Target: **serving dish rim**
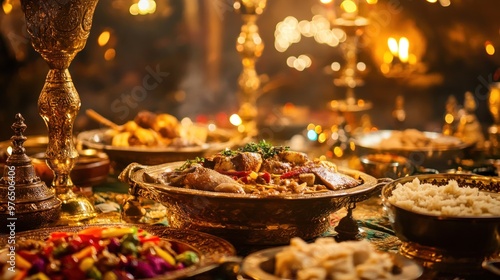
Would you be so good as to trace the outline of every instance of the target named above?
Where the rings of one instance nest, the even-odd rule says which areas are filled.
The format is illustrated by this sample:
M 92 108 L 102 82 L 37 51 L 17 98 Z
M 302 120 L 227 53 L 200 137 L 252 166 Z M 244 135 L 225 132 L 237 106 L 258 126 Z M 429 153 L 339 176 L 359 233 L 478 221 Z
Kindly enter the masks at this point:
M 268 261 L 275 257 L 277 253 L 281 252 L 281 251 L 286 248 L 290 246 L 283 246 L 275 247 L 264 249 L 254 252 L 250 254 L 244 258 L 241 264 L 241 272 L 250 277 L 257 277 L 254 279 L 259 279 L 258 277 L 262 277 L 262 279 L 277 280 L 288 280 L 290 279 L 281 278 L 275 275 L 268 273 L 260 268 L 260 264 L 266 261 Z M 407 280 L 417 279 L 423 274 L 424 270 L 422 265 L 415 261 L 396 253 L 388 253 L 398 259 L 398 261 L 403 261 L 409 265 L 407 266 L 412 266 L 418 270 L 416 274 L 412 278 L 408 278 L 405 274 L 405 278 L 401 278 Z M 399 278 L 390 278 L 396 280 L 401 279 Z M 251 273 L 248 273 L 247 269 L 249 269 Z
M 107 151 L 116 151 L 139 152 L 149 153 L 168 152 L 174 153 L 191 152 L 202 152 L 211 149 L 211 145 L 207 143 L 203 143 L 202 145 L 190 146 L 183 147 L 165 146 L 155 146 L 151 147 L 137 146 L 130 146 L 126 147 L 118 146 L 114 146 L 110 144 L 99 142 L 93 141 L 92 138 L 99 134 L 103 135 L 108 131 L 113 130 L 108 128 L 98 128 L 100 129 L 95 129 L 83 131 L 77 134 L 76 138 L 77 142 L 90 148 L 102 150 Z
M 440 146 L 420 147 L 415 148 L 401 147 L 391 148 L 376 146 L 365 145 L 361 144 L 362 140 L 371 136 L 385 133 L 390 134 L 394 132 L 400 132 L 400 130 L 378 130 L 365 133 L 360 133 L 353 135 L 352 141 L 356 146 L 361 148 L 368 149 L 379 152 L 395 152 L 393 153 L 402 152 L 427 152 L 434 151 L 438 152 L 462 150 L 472 147 L 475 143 L 467 143 L 461 140 L 457 137 L 437 132 L 427 131 L 419 131 L 423 133 L 423 134 L 431 139 L 434 139 L 438 137 L 444 137 L 457 140 L 460 144 L 446 146 L 444 147 Z M 382 140 L 387 138 L 379 138 Z

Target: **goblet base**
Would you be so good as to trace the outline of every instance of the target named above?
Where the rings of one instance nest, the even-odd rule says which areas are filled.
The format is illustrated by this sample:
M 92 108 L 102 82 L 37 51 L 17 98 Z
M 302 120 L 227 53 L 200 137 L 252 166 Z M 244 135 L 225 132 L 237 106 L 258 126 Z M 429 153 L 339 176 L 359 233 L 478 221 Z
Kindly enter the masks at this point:
M 63 222 L 73 223 L 88 220 L 94 218 L 97 214 L 94 207 L 93 203 L 86 197 L 75 193 L 71 190 L 66 191 L 68 192 L 62 193 L 57 195 L 58 199 L 62 201 L 60 220 Z

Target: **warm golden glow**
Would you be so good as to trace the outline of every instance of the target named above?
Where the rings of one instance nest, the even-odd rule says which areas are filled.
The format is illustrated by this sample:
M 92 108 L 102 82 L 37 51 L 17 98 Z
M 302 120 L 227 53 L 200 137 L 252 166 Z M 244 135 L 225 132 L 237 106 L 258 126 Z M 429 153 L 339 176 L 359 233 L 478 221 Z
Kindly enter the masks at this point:
M 116 55 L 116 53 L 115 49 L 111 48 L 110 48 L 106 50 L 104 54 L 104 58 L 106 61 L 110 61 L 114 59 Z
M 380 71 L 384 74 L 388 74 L 390 72 L 390 68 L 388 64 L 382 64 L 380 67 Z
M 390 53 L 392 52 L 385 52 L 383 57 L 383 61 L 385 64 L 389 64 L 392 63 L 394 56 Z
M 242 124 L 242 120 L 238 114 L 232 114 L 229 119 L 230 123 L 235 126 L 240 126 Z
M 485 44 L 485 50 L 488 55 L 494 55 L 495 51 L 495 47 L 493 46 L 491 42 L 487 41 Z
M 327 139 L 327 135 L 323 132 L 324 133 L 319 134 L 318 138 L 318 142 L 320 143 L 324 143 Z
M 417 58 L 415 54 L 409 54 L 409 58 L 408 60 L 409 64 L 414 65 L 417 63 Z
M 11 3 L 10 4 L 10 0 L 6 0 L 2 5 L 3 10 L 5 14 L 10 14 L 10 11 L 11 13 L 13 7 Z
M 139 0 L 138 2 L 131 5 L 129 9 L 130 14 L 133 15 L 142 15 L 151 14 L 155 12 L 156 10 L 156 2 L 153 0 Z
M 343 156 L 343 150 L 339 147 L 335 147 L 333 150 L 334 155 L 339 158 Z
M 388 46 L 390 51 L 393 56 L 397 56 L 398 54 L 398 43 L 395 38 L 390 37 L 388 40 Z
M 409 56 L 409 42 L 407 38 L 405 37 L 401 37 L 399 41 L 398 49 L 399 53 L 399 59 L 404 63 L 408 62 Z
M 13 148 L 10 146 L 7 147 L 7 151 L 6 151 L 8 156 L 10 156 L 12 154 Z
M 333 62 L 331 65 L 331 69 L 334 71 L 339 71 L 341 67 L 340 63 L 338 62 Z
M 332 100 L 330 103 L 330 106 L 333 108 L 337 108 L 339 104 L 340 103 L 336 100 Z
M 363 62 L 358 62 L 356 66 L 357 70 L 362 72 L 366 70 L 366 64 Z
M 446 7 L 450 6 L 451 5 L 451 1 L 449 0 L 439 0 L 439 1 L 441 5 L 441 6 Z
M 319 1 L 323 4 L 328 4 L 332 2 L 332 0 L 321 0 Z
M 378 0 L 366 0 L 367 4 L 377 4 L 378 2 Z
M 99 36 L 97 42 L 98 40 L 98 45 L 102 47 L 102 46 L 106 45 L 109 41 L 110 37 L 110 32 L 108 31 L 103 31 Z
M 316 125 L 314 129 L 314 131 L 318 134 L 320 134 L 322 131 L 322 127 L 320 125 Z
M 314 130 L 315 126 L 313 123 L 309 123 L 307 127 L 307 130 Z
M 354 142 L 350 141 L 349 144 L 349 148 L 353 151 L 355 151 L 356 146 Z
M 445 115 L 445 122 L 448 124 L 452 124 L 454 120 L 454 116 L 453 115 L 448 113 L 448 114 Z
M 351 0 L 345 0 L 341 3 L 341 7 L 346 13 L 350 13 L 350 14 L 358 12 L 357 11 L 357 6 L 355 2 Z
M 438 1 L 436 0 L 427 0 L 427 2 L 431 3 L 435 3 Z

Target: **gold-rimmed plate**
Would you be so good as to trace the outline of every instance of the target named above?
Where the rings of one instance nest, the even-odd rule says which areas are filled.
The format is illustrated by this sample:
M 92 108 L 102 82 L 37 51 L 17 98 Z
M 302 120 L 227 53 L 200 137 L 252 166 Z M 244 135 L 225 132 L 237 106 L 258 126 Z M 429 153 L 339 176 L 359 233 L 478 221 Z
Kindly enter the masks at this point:
M 173 271 L 154 278 L 166 280 L 190 277 L 204 273 L 217 267 L 228 258 L 234 257 L 236 254 L 235 248 L 227 241 L 221 238 L 205 233 L 190 230 L 178 229 L 157 225 L 135 224 L 108 224 L 94 225 L 70 226 L 47 228 L 16 233 L 16 244 L 23 240 L 44 240 L 48 238 L 51 232 L 77 232 L 88 227 L 129 227 L 133 226 L 147 231 L 150 233 L 170 242 L 180 244 L 198 253 L 200 259 L 199 263 L 180 270 Z M 2 248 L 8 245 L 8 235 L 0 236 L 0 245 Z
M 373 154 L 390 154 L 402 156 L 408 158 L 415 166 L 420 167 L 432 168 L 440 170 L 444 170 L 456 167 L 460 160 L 466 157 L 475 144 L 471 143 L 465 143 L 458 138 L 453 136 L 445 135 L 441 133 L 425 131 L 416 131 L 418 136 L 428 138 L 429 144 L 417 146 L 418 145 L 404 145 L 400 143 L 393 145 L 388 141 L 393 135 L 403 133 L 403 131 L 393 130 L 380 130 L 372 132 L 354 135 L 352 140 L 355 145 L 355 151 L 358 156 Z
M 220 151 L 226 148 L 231 148 L 244 142 L 241 136 L 235 135 L 230 136 L 227 132 L 222 136 L 213 141 L 207 138 L 207 142 L 197 145 L 181 147 L 175 146 L 162 146 L 150 147 L 134 146 L 124 147 L 111 145 L 111 137 L 109 133 L 109 129 L 96 129 L 82 132 L 77 135 L 77 143 L 83 148 L 90 148 L 105 152 L 108 156 L 115 172 L 118 173 L 131 163 L 137 163 L 145 165 L 156 165 L 169 162 L 182 161 L 193 158 L 202 157 L 208 154 Z M 219 137 L 222 134 L 218 133 Z
M 285 280 L 274 275 L 275 259 L 276 254 L 282 251 L 287 246 L 283 246 L 263 250 L 252 253 L 245 258 L 242 263 L 242 274 L 252 279 L 281 280 Z M 419 278 L 423 273 L 423 267 L 414 261 L 397 254 L 392 254 L 394 265 L 400 268 L 400 272 L 392 275 L 394 276 L 390 279 L 397 280 L 411 280 Z

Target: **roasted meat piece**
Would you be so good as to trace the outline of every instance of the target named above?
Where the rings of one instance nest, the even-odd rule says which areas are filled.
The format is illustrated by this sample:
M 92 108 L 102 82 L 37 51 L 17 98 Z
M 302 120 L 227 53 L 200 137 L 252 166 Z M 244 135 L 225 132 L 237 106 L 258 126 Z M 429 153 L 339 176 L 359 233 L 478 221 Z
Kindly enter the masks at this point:
M 324 184 L 328 189 L 333 190 L 338 190 L 350 188 L 354 187 L 360 184 L 360 181 L 353 178 L 349 176 L 335 171 L 320 165 L 313 167 L 309 170 L 316 175 L 316 177 L 320 179 L 322 184 Z
M 263 161 L 262 157 L 259 153 L 249 152 L 240 152 L 236 154 L 231 156 L 227 156 L 220 154 L 205 159 L 204 167 L 205 166 L 220 172 L 229 171 L 253 171 L 258 172 L 261 168 L 262 163 Z
M 242 185 L 230 177 L 222 174 L 212 169 L 206 168 L 199 164 L 193 164 L 190 168 L 180 171 L 167 172 L 163 174 L 163 179 L 172 186 L 186 187 L 200 190 L 224 192 L 239 193 L 245 193 Z

